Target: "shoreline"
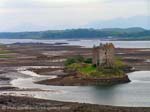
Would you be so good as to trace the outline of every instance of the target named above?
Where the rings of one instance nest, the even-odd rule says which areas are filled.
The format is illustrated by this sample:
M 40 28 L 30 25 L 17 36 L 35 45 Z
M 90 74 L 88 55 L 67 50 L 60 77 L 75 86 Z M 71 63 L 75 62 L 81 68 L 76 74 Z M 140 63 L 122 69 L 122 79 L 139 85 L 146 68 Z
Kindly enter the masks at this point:
M 48 60 L 52 58 L 56 59 L 67 57 L 74 55 L 75 55 L 78 53 L 80 53 L 85 56 L 89 57 L 90 55 L 90 49 L 88 48 L 82 48 L 74 46 L 69 47 L 67 46 L 62 46 L 64 47 L 58 46 L 54 46 L 46 44 L 39 44 L 35 45 L 29 44 L 30 45 L 22 44 L 17 45 L 11 45 L 8 47 L 6 48 L 11 50 L 16 53 L 14 54 L 8 54 L 11 55 L 15 55 L 15 57 L 7 59 L 8 58 L 2 59 L 1 60 L 0 65 L 6 67 L 5 72 L 8 72 L 11 67 L 26 66 L 43 66 L 62 65 L 62 62 L 51 62 Z M 121 56 L 125 62 L 134 67 L 135 67 L 136 70 L 150 70 L 150 63 L 145 62 L 144 60 L 149 59 L 150 59 L 150 53 L 148 48 L 141 49 L 131 48 L 132 49 L 126 48 L 117 48 L 117 53 L 116 51 L 117 56 Z M 106 106 L 106 110 L 108 110 L 108 112 L 117 112 L 150 112 L 150 111 L 149 107 L 147 111 L 141 110 L 142 106 L 141 108 L 136 108 L 135 111 L 132 111 L 132 109 L 124 108 L 123 106 L 123 110 L 119 111 L 120 110 L 116 109 L 121 107 L 110 106 Z M 49 77 L 51 71 L 46 71 L 48 72 L 43 71 L 45 72 L 39 72 L 43 75 L 48 75 Z M 56 56 L 52 56 L 50 51 L 55 51 L 56 53 L 58 52 L 59 54 Z M 40 53 L 42 56 L 46 56 L 49 57 L 45 59 L 41 57 L 37 58 L 37 55 L 38 57 Z M 86 104 L 84 105 L 89 105 L 85 108 L 90 107 L 90 105 L 91 104 Z M 28 98 L 24 98 L 24 100 L 28 101 Z M 61 51 L 67 51 L 61 53 L 59 52 Z M 104 109 L 102 105 L 100 108 L 103 109 Z M 113 108 L 114 110 L 114 111 L 110 109 Z M 5 97 L 9 97 L 11 96 L 7 96 Z M 2 102 L 5 102 L 5 100 L 3 99 L 4 101 Z M 60 103 L 58 102 L 57 102 L 58 104 Z M 66 104 L 69 105 L 69 104 L 70 103 Z M 4 87 L 3 89 L 5 89 Z M 101 111 L 103 112 L 103 110 Z M 117 54 L 118 53 L 120 54 Z M 116 110 L 118 111 L 115 111 Z
M 78 103 L 68 102 L 64 102 L 49 100 L 45 100 L 26 97 L 22 97 L 8 96 L 10 97 L 4 96 L 0 96 L 0 111 L 3 112 L 24 112 L 28 111 L 33 112 L 67 112 L 148 112 L 150 111 L 150 107 L 128 107 L 116 106 L 98 105 L 92 104 Z
M 130 82 L 130 80 L 127 75 L 121 76 L 123 77 L 119 77 L 103 78 L 81 78 L 75 75 L 70 75 L 66 76 L 59 76 L 55 78 L 51 79 L 48 79 L 36 82 L 34 83 L 39 84 L 49 85 L 56 86 L 100 86 L 111 85 L 115 85 L 119 84 L 128 83 Z

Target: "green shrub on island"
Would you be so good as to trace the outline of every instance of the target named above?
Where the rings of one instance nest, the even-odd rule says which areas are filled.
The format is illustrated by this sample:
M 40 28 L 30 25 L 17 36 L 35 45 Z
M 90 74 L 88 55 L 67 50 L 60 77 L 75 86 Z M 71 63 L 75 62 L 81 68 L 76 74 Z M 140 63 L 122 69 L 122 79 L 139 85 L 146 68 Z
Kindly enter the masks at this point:
M 113 66 L 115 67 L 107 68 L 100 67 L 99 66 L 98 71 L 103 73 L 104 74 L 106 75 L 104 76 L 112 76 L 110 75 L 120 76 L 124 75 L 124 74 L 123 70 L 117 67 L 118 66 Z
M 65 63 L 65 67 L 66 66 L 70 65 L 74 63 L 79 63 L 84 62 L 84 57 L 80 55 L 78 55 L 67 59 Z
M 123 68 L 121 67 L 127 66 L 122 60 L 120 57 L 116 57 L 115 60 L 115 65 L 113 65 L 118 67 L 119 68 Z
M 92 64 L 92 60 L 93 59 L 89 58 L 86 59 L 81 56 L 76 56 L 68 59 L 67 58 L 65 65 L 66 65 L 66 69 L 69 71 L 75 71 L 79 73 L 80 75 L 81 73 L 83 77 L 87 77 L 102 78 L 117 77 L 123 76 L 125 74 L 122 68 L 123 68 L 127 65 L 125 64 L 120 60 L 122 59 L 116 58 L 115 63 L 113 67 L 97 67 Z
M 71 65 L 71 64 L 75 63 L 79 63 L 83 62 L 88 64 L 92 64 L 92 58 L 86 58 L 86 59 L 82 56 L 80 55 L 78 55 L 67 59 L 65 62 L 65 66 Z
M 90 64 L 92 63 L 92 58 L 88 58 L 84 60 L 85 63 Z

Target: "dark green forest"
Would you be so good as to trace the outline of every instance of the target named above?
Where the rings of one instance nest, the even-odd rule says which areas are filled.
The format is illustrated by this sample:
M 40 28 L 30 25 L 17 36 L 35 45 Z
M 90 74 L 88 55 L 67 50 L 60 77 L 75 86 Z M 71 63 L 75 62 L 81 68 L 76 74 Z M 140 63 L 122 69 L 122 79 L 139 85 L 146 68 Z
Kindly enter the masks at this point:
M 104 39 L 111 39 L 128 40 L 150 40 L 150 30 L 142 29 L 144 28 L 140 28 L 136 27 L 138 28 L 126 28 L 128 29 L 115 28 L 97 29 L 76 29 L 58 30 L 50 30 L 46 31 L 28 32 L 1 32 L 0 34 L 0 38 L 8 38 L 13 39 L 15 38 L 24 39 L 28 38 L 26 39 L 91 39 L 95 38 Z

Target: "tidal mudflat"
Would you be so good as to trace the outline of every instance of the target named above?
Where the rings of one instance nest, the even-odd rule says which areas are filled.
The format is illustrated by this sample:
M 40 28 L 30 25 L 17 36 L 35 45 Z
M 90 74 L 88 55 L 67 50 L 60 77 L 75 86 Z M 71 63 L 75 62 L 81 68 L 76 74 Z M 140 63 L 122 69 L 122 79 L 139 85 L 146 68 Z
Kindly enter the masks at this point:
M 112 87 L 83 87 L 77 86 L 71 87 L 59 85 L 55 86 L 50 85 L 46 85 L 50 79 L 55 77 L 60 76 L 66 75 L 62 70 L 64 66 L 64 62 L 66 58 L 79 54 L 87 57 L 91 57 L 91 48 L 80 47 L 80 46 L 57 45 L 37 43 L 23 43 L 25 44 L 15 43 L 17 44 L 2 45 L 1 50 L 8 52 L 3 52 L 3 56 L 0 59 L 1 72 L 0 77 L 0 94 L 4 96 L 1 97 L 9 100 L 1 100 L 3 104 L 9 106 L 7 102 L 11 101 L 18 105 L 14 102 L 13 98 L 19 101 L 21 98 L 17 96 L 26 97 L 22 100 L 29 102 L 31 97 L 34 105 L 37 99 L 32 98 L 39 98 L 48 100 L 53 100 L 62 101 L 64 102 L 56 102 L 56 104 L 69 105 L 71 108 L 73 104 L 75 109 L 68 110 L 74 112 L 78 110 L 82 111 L 87 108 L 89 104 L 79 104 L 82 103 L 98 104 L 93 106 L 90 111 L 94 110 L 94 108 L 98 108 L 96 110 L 106 111 L 110 112 L 115 110 L 119 112 L 142 112 L 149 112 L 150 110 L 149 108 L 127 108 L 132 106 L 137 107 L 149 107 L 150 105 L 149 94 L 148 96 L 149 90 L 149 86 L 150 64 L 146 60 L 150 60 L 150 53 L 148 48 L 116 48 L 116 55 L 121 58 L 129 65 L 133 67 L 134 71 L 142 71 L 140 72 L 133 72 L 128 74 L 131 79 L 131 83 L 121 85 L 117 85 Z M 100 106 L 101 105 L 125 106 L 127 107 L 122 107 Z M 42 81 L 44 82 L 41 84 L 37 84 L 34 82 Z M 66 103 L 68 102 L 80 102 L 78 103 Z M 48 101 L 43 100 L 44 103 Z M 122 100 L 119 98 L 122 97 Z M 49 101 L 51 105 L 51 101 Z M 63 108 L 61 111 L 63 112 Z

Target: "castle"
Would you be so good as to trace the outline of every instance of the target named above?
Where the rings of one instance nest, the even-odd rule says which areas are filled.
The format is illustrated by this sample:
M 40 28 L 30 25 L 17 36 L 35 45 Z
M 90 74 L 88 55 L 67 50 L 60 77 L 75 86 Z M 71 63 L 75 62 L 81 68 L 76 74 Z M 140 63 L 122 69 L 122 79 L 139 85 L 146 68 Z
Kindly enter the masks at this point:
M 96 65 L 98 67 L 102 66 L 105 67 L 112 67 L 114 64 L 115 59 L 114 61 L 115 55 L 115 48 L 113 44 L 111 43 L 107 43 L 105 44 L 101 44 L 98 46 L 94 46 L 93 49 L 93 65 Z

